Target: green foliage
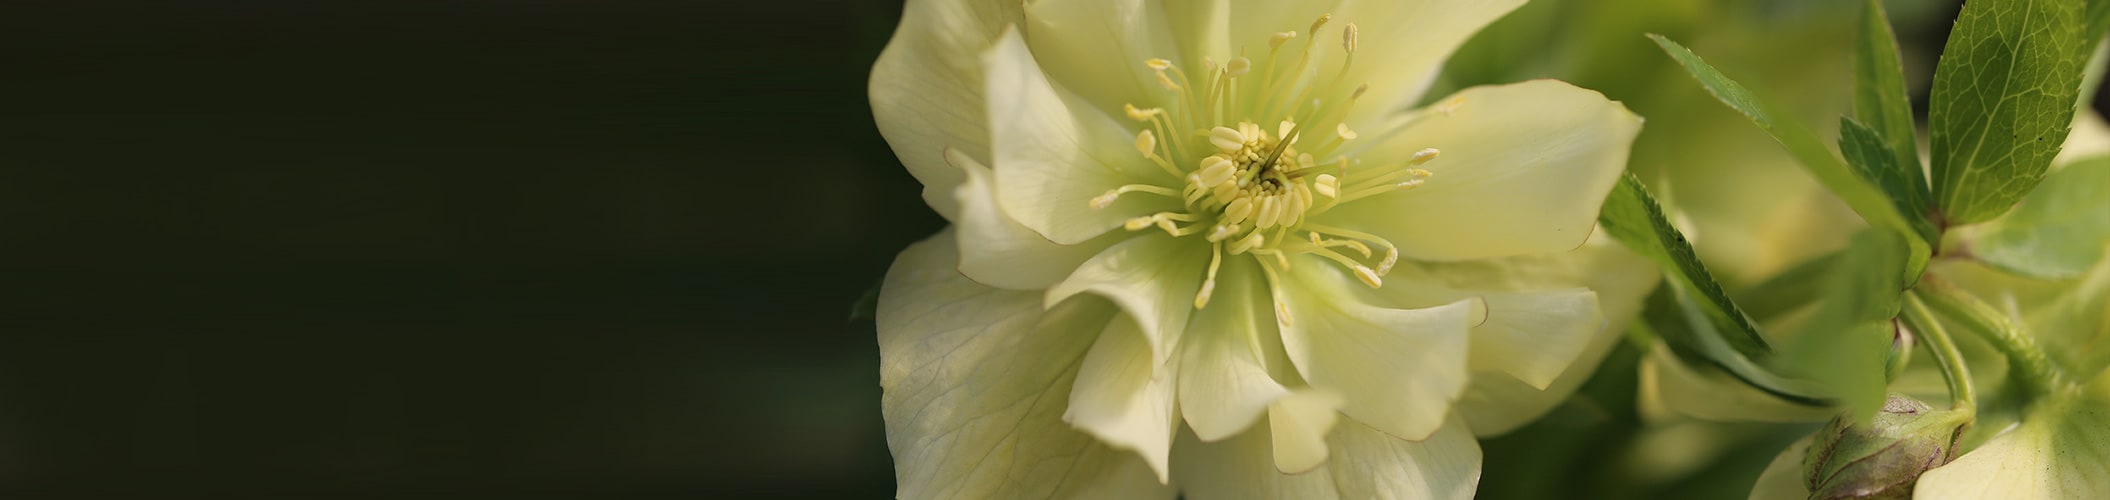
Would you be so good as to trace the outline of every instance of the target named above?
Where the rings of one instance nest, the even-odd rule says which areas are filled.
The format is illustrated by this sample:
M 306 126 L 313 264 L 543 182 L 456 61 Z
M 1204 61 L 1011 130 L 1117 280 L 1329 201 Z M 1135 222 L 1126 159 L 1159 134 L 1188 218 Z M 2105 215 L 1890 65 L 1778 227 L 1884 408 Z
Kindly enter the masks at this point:
M 2093 44 L 2083 37 L 2082 4 L 2075 2 L 2048 0 L 1973 0 L 1965 4 L 1949 37 L 1933 81 L 1930 112 L 1932 192 L 1948 226 L 1990 221 L 2010 208 L 2040 182 L 2068 133 L 2085 61 Z
M 1851 118 L 1841 118 L 1840 151 L 1859 175 L 1880 187 L 1900 213 L 1905 215 L 1914 233 L 1925 241 L 1936 241 L 1939 237 L 1939 230 L 1928 217 L 1927 188 L 1919 164 L 1900 164 L 1900 158 L 1876 131 Z M 1910 159 L 1916 163 L 1916 157 Z
M 1904 274 L 1909 250 L 1902 235 L 1878 227 L 1857 234 L 1826 275 L 1819 307 L 1798 336 L 1785 347 L 1780 363 L 1783 370 L 1819 383 L 1847 409 L 1854 420 L 1865 419 L 1883 404 L 1887 379 L 1884 364 L 1875 361 L 1886 358 L 1896 333 L 1892 320 L 1898 313 L 1907 281 Z
M 1811 131 L 1797 123 L 1784 119 L 1782 114 L 1683 46 L 1654 34 L 1649 37 L 1720 101 L 1743 114 L 1769 133 L 1827 188 L 1873 226 L 1892 228 L 1913 235 L 1906 243 L 1911 249 L 1913 274 L 1924 267 L 1925 255 L 1931 254 L 1927 239 L 1919 236 L 1920 230 L 1905 218 L 1887 195 L 1874 184 L 1851 171 L 1848 166 L 1823 145 Z
M 1736 378 L 1783 399 L 1806 404 L 1823 404 L 1825 400 L 1804 384 L 1778 376 L 1760 365 L 1774 354 L 1766 340 L 1702 264 L 1686 238 L 1668 222 L 1660 206 L 1638 179 L 1629 174 L 1613 189 L 1599 215 L 1600 226 L 1632 250 L 1654 261 L 1665 270 L 1664 286 L 1650 297 L 1644 321 L 1680 354 L 1722 369 Z
M 1928 188 L 1917 153 L 1917 139 L 1910 101 L 1896 42 L 1880 0 L 1867 0 L 1863 22 L 1856 37 L 1854 112 L 1856 117 L 1885 144 L 1895 159 L 1897 174 L 1910 189 L 1894 190 L 1892 185 L 1875 178 L 1869 178 L 1894 198 L 1904 195 L 1912 204 L 1899 203 L 1902 214 L 1916 222 L 1924 221 Z M 1933 241 L 1934 236 L 1922 233 L 1923 238 Z M 1841 137 L 1843 152 L 1846 139 Z M 1848 152 L 1848 160 L 1853 160 L 1853 154 Z
M 2105 196 L 2104 190 L 2110 187 L 2110 155 L 2078 162 L 2048 176 L 2045 183 L 2025 197 L 2014 211 L 1979 228 L 1967 239 L 1970 252 L 1983 262 L 2006 271 L 2037 278 L 2062 279 L 2079 276 L 2104 256 L 2106 242 L 2110 244 L 2110 196 Z

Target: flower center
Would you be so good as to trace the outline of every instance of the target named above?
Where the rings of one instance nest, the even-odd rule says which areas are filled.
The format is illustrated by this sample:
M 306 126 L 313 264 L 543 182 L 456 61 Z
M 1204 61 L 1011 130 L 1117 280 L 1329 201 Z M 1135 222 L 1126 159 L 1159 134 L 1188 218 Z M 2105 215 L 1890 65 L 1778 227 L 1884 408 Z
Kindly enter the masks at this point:
M 1221 65 L 1203 58 L 1203 85 L 1197 87 L 1181 68 L 1162 58 L 1143 62 L 1155 72 L 1157 82 L 1170 93 L 1168 106 L 1144 108 L 1126 105 L 1127 117 L 1149 125 L 1136 136 L 1136 150 L 1182 183 L 1177 187 L 1147 184 L 1124 185 L 1090 201 L 1093 209 L 1105 208 L 1127 193 L 1145 193 L 1182 199 L 1183 210 L 1133 218 L 1125 224 L 1127 231 L 1160 229 L 1175 237 L 1201 236 L 1213 245 L 1208 275 L 1194 301 L 1195 308 L 1207 307 L 1224 254 L 1255 256 L 1270 283 L 1279 281 L 1279 271 L 1289 269 L 1292 255 L 1312 254 L 1337 262 L 1370 286 L 1378 288 L 1399 257 L 1396 246 L 1376 235 L 1307 222 L 1307 218 L 1347 201 L 1421 185 L 1431 173 L 1414 167 L 1436 158 L 1438 151 L 1426 148 L 1400 164 L 1364 167 L 1340 147 L 1359 137 L 1342 119 L 1369 87 L 1344 81 L 1354 60 L 1358 28 L 1350 22 L 1341 30 L 1344 55 L 1339 71 L 1329 78 L 1310 66 L 1314 43 L 1308 38 L 1299 49 L 1283 50 L 1298 34 L 1293 31 L 1274 34 L 1259 66 L 1242 54 Z M 1316 34 L 1331 19 L 1330 13 L 1315 20 L 1309 31 Z M 1314 128 L 1332 133 L 1310 133 Z

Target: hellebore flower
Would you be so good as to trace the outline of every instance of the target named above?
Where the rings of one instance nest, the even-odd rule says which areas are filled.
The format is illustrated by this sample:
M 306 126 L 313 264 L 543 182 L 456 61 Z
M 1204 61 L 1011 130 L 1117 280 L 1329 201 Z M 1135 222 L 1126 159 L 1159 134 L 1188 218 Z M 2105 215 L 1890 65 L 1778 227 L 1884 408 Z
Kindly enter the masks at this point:
M 1601 242 L 1587 247 L 1599 206 L 1621 170 L 1641 119 L 1599 94 L 1550 80 L 1471 89 L 1410 112 L 1442 61 L 1472 33 L 1520 4 L 1516 1 L 1407 1 L 911 0 L 893 39 L 872 70 L 870 94 L 879 129 L 952 228 L 901 253 L 881 290 L 878 314 L 883 404 L 902 497 L 1230 497 L 1470 497 L 1480 474 L 1477 435 L 1504 433 L 1546 411 L 1577 384 L 1609 345 L 1605 319 L 1631 315 L 1654 277 L 1649 265 Z

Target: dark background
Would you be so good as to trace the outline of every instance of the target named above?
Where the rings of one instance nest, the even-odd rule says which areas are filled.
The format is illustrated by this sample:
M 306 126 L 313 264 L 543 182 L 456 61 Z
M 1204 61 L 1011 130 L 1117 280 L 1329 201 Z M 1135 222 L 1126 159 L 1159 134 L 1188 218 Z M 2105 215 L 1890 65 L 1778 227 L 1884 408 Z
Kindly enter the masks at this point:
M 851 304 L 878 280 L 896 250 L 942 226 L 875 132 L 863 94 L 865 74 L 899 14 L 899 1 L 811 2 L 513 0 L 331 1 L 8 1 L 0 6 L 0 498 L 209 497 L 891 497 L 893 476 L 878 415 L 877 351 L 869 321 L 850 321 Z
M 851 306 L 879 280 L 895 251 L 943 226 L 874 130 L 864 95 L 865 75 L 900 13 L 900 0 L 442 0 L 382 1 L 200 0 L 8 0 L 0 5 L 0 498 L 506 498 L 891 497 L 894 481 L 878 411 L 877 352 L 870 320 L 851 320 Z M 1601 444 L 1556 445 L 1548 436 L 1612 435 L 1551 429 L 1487 442 L 1490 464 L 1589 464 Z M 1929 68 L 1955 3 L 1901 29 L 1910 67 Z M 1669 68 L 1637 32 L 1649 28 L 1689 40 L 1706 27 L 1645 26 L 1619 33 L 1618 55 Z M 1631 391 L 1634 351 L 1620 350 L 1592 387 Z M 1646 99 L 1650 86 L 1578 79 L 1619 99 Z M 1495 480 L 1483 494 L 1527 488 Z

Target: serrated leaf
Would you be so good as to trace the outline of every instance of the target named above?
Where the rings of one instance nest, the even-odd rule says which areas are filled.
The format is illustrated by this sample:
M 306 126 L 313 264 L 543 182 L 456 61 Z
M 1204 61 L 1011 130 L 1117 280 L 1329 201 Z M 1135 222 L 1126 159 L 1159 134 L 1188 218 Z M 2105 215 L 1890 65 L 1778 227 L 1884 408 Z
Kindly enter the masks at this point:
M 1650 34 L 1649 37 L 1717 99 L 1744 115 L 1765 130 L 1820 182 L 1843 200 L 1858 214 L 1872 225 L 1893 227 L 1903 231 L 1912 231 L 1911 227 L 1877 187 L 1856 175 L 1807 128 L 1786 118 L 1771 105 L 1761 100 L 1744 87 L 1726 76 L 1685 47 L 1658 35 Z
M 1807 385 L 1778 376 L 1760 364 L 1774 353 L 1764 337 L 1706 269 L 1687 240 L 1667 219 L 1661 207 L 1638 179 L 1628 173 L 1613 189 L 1599 215 L 1600 227 L 1631 250 L 1656 262 L 1665 271 L 1664 286 L 1651 296 L 1644 319 L 1679 355 L 1704 361 L 1761 390 L 1790 401 L 1820 406 L 1826 401 Z
M 1949 226 L 1991 220 L 2008 210 L 2040 182 L 2068 133 L 2085 61 L 2093 44 L 2083 38 L 2082 3 L 2056 0 L 1972 0 L 1960 12 L 1937 67 L 1932 88 L 1930 114 L 1932 193 Z
M 1896 159 L 1896 165 L 1909 168 L 1907 172 L 1914 188 L 1911 197 L 1918 204 L 1901 208 L 1902 214 L 1910 219 L 1923 219 L 1929 192 L 1917 153 L 1917 139 L 1909 95 L 1895 38 L 1880 0 L 1866 0 L 1864 19 L 1856 39 L 1854 108 L 1856 117 L 1878 135 Z M 1899 193 L 1878 182 L 1895 199 L 1899 198 Z M 1847 153 L 1848 159 L 1852 161 L 1852 153 Z M 1931 241 L 1933 236 L 1922 235 Z
M 1971 253 L 1983 262 L 2006 271 L 2037 278 L 2060 279 L 2078 276 L 2104 257 L 2105 245 L 2110 242 L 2110 192 L 2110 155 L 2076 162 L 2049 176 L 2041 186 L 2022 200 L 2014 211 L 1969 233 L 1966 240 Z
M 1895 208 L 1906 217 L 1914 233 L 1924 240 L 1931 241 L 1939 237 L 1938 228 L 1926 217 L 1927 193 L 1923 178 L 1916 164 L 1908 166 L 1898 163 L 1899 157 L 1879 133 L 1851 118 L 1841 118 L 1839 146 L 1848 163 L 1863 178 L 1875 184 L 1886 193 Z
M 1782 370 L 1819 383 L 1843 405 L 1858 422 L 1874 412 L 1884 402 L 1886 379 L 1885 361 L 1894 341 L 1893 319 L 1898 312 L 1907 281 L 1904 275 L 1910 250 L 1903 235 L 1884 228 L 1871 228 L 1856 235 L 1833 265 L 1833 271 L 1827 275 L 1818 308 L 1796 337 L 1784 347 L 1779 365 Z

